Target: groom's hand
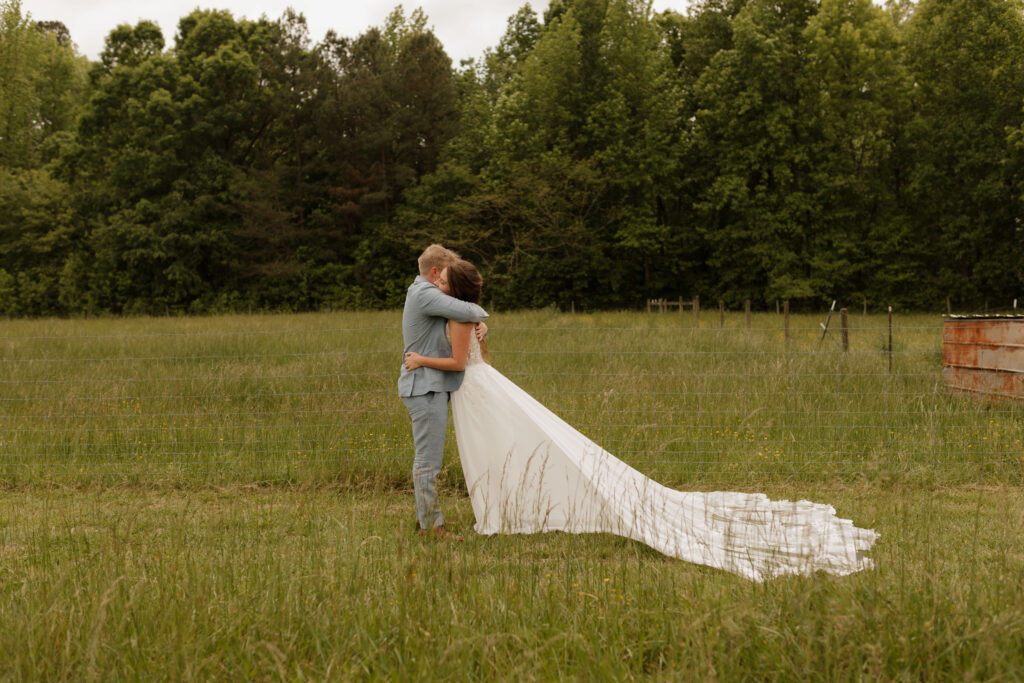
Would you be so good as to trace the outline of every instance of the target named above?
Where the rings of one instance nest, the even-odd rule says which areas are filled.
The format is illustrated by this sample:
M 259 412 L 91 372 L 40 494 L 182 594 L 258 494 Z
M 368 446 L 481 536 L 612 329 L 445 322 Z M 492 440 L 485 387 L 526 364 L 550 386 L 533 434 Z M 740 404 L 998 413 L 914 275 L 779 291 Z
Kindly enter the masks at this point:
M 478 342 L 484 342 L 488 329 L 486 323 L 480 322 L 475 325 L 475 332 Z

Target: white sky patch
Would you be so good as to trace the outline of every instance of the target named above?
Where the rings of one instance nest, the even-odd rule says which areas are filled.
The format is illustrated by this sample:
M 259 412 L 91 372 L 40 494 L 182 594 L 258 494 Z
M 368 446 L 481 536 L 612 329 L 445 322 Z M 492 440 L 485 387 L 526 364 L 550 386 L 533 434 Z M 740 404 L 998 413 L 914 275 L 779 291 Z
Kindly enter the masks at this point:
M 526 3 L 522 0 L 426 0 L 400 3 L 393 0 L 339 0 L 335 2 L 295 0 L 215 0 L 208 4 L 187 0 L 90 0 L 22 0 L 22 11 L 35 20 L 57 20 L 66 25 L 80 53 L 96 61 L 109 31 L 121 24 L 135 24 L 141 20 L 152 20 L 161 27 L 167 47 L 173 46 L 178 20 L 196 8 L 229 10 L 237 18 L 257 18 L 264 14 L 271 19 L 279 18 L 289 6 L 306 17 L 312 42 L 319 42 L 330 28 L 341 36 L 356 37 L 371 27 L 383 25 L 386 18 L 398 4 L 402 4 L 407 17 L 418 7 L 422 7 L 435 33 L 456 66 L 464 59 L 479 58 L 486 48 L 496 46 L 506 29 L 507 19 Z M 654 3 L 654 11 L 673 9 L 685 13 L 688 0 L 659 0 Z M 548 5 L 548 0 L 537 0 L 530 5 L 541 16 Z

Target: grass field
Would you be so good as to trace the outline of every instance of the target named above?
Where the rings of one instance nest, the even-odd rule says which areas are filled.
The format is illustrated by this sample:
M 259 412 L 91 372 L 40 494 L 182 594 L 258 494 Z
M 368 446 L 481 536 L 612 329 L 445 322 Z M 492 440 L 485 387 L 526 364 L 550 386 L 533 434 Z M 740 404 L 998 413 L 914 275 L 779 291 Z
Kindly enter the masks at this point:
M 890 373 L 885 317 L 852 315 L 851 351 L 844 354 L 831 334 L 820 344 L 819 316 L 794 316 L 788 343 L 778 315 L 756 314 L 749 332 L 741 314 L 694 324 L 691 316 L 617 313 L 574 316 L 542 311 L 493 316 L 492 363 L 593 439 L 657 480 L 680 488 L 761 490 L 773 497 L 832 502 L 841 516 L 880 531 L 875 570 L 844 578 L 790 578 L 759 584 L 664 557 L 638 544 L 607 535 L 476 536 L 452 438 L 443 475 L 446 515 L 467 535 L 463 544 L 435 543 L 413 535 L 410 426 L 394 388 L 401 348 L 398 313 L 3 322 L 0 426 L 0 677 L 16 679 L 142 679 L 556 678 L 1019 679 L 1024 668 L 1024 406 L 952 394 L 941 385 L 940 318 L 897 315 Z

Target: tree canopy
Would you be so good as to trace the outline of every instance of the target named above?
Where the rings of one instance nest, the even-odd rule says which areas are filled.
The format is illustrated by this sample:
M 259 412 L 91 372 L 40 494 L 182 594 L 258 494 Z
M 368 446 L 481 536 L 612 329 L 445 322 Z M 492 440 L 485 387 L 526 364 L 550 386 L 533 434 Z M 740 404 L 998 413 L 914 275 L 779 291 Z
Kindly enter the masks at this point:
M 949 296 L 963 306 L 1009 301 L 1024 289 L 1024 12 L 1020 0 L 924 0 L 879 6 L 868 0 L 701 0 L 686 13 L 654 13 L 644 0 L 552 0 L 542 17 L 526 3 L 509 18 L 506 33 L 478 59 L 454 66 L 422 10 L 394 12 L 356 37 L 328 34 L 315 43 L 300 13 L 249 20 L 222 10 L 198 9 L 181 18 L 171 44 L 151 20 L 112 28 L 97 62 L 81 57 L 59 16 L 35 22 L 17 0 L 0 0 L 0 314 L 29 315 L 394 307 L 401 303 L 420 248 L 439 240 L 478 264 L 486 280 L 485 304 L 506 308 L 554 306 L 596 309 L 639 306 L 648 297 L 692 296 L 759 305 L 781 299 L 812 307 L 834 298 L 935 310 Z

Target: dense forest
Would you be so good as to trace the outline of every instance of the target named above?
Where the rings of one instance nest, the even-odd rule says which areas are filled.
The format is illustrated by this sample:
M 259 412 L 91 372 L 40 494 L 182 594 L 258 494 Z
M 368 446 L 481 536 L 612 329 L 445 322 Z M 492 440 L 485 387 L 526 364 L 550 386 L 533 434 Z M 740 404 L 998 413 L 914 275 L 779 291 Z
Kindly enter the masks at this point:
M 196 10 L 179 21 L 172 45 L 152 21 L 115 27 L 96 63 L 80 55 L 59 16 L 36 22 L 17 0 L 0 0 L 0 316 L 380 308 L 400 306 L 421 247 L 440 240 L 480 266 L 485 278 L 485 303 L 500 309 L 552 306 L 582 310 L 640 307 L 647 297 L 699 296 L 733 306 L 787 299 L 808 308 L 832 299 L 937 311 L 949 297 L 961 307 L 1010 302 L 1024 291 L 1024 8 L 1020 0 L 926 0 L 875 5 L 869 0 L 698 0 L 687 14 L 654 11 L 642 0 L 553 0 L 541 15 L 525 5 L 508 20 L 506 33 L 477 59 L 453 65 L 422 12 L 396 11 L 360 36 L 311 39 L 303 17 L 289 10 L 277 20 L 236 18 L 226 11 Z

